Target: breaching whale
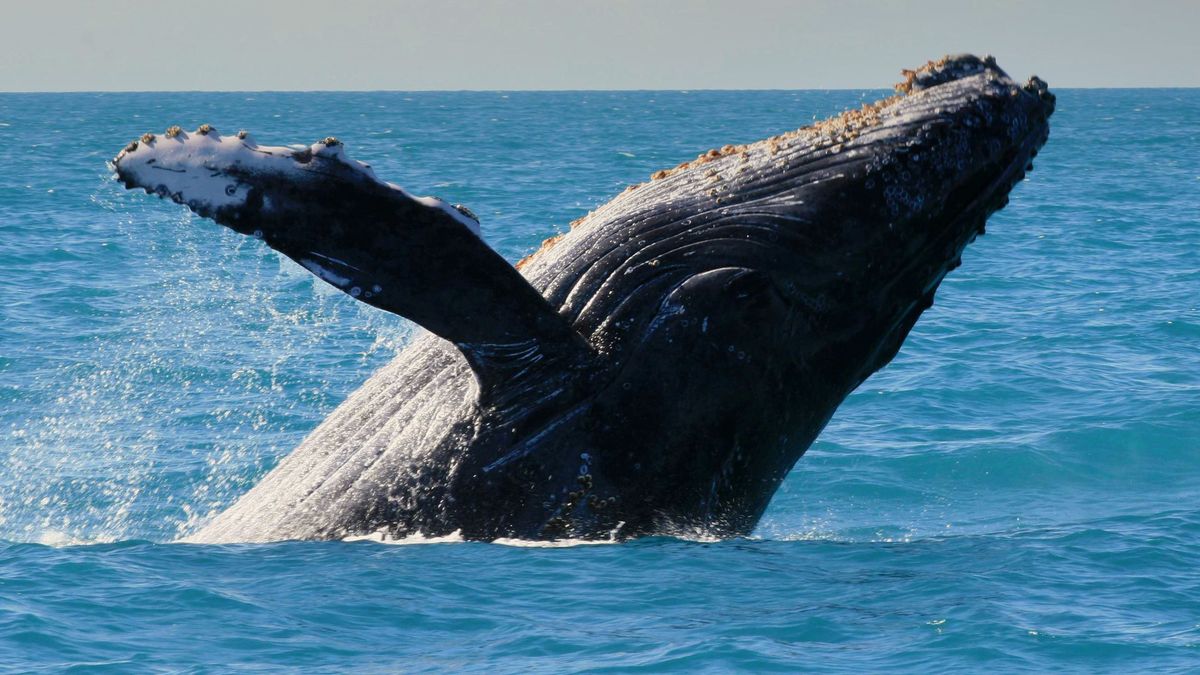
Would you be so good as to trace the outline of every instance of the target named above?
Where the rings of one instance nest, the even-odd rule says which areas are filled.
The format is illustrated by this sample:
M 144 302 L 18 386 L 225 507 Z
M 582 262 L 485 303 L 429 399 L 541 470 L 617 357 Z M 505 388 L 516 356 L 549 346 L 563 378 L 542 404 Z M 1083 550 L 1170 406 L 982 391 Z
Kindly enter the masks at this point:
M 1036 76 L 1021 86 L 990 59 L 961 54 L 908 71 L 894 96 L 821 122 L 748 145 L 726 145 L 630 187 L 514 268 L 484 242 L 471 211 L 382 182 L 333 137 L 304 148 L 260 146 L 247 133 L 223 134 L 208 126 L 141 136 L 112 160 L 117 177 L 266 243 L 357 300 L 408 318 L 428 329 L 341 405 L 255 487 L 187 540 L 210 543 L 332 538 L 363 534 L 440 536 L 457 532 L 467 539 L 623 538 L 684 532 L 733 537 L 750 533 L 782 480 L 850 392 L 893 357 L 943 279 L 1025 173 L 1045 140 L 1056 99 Z

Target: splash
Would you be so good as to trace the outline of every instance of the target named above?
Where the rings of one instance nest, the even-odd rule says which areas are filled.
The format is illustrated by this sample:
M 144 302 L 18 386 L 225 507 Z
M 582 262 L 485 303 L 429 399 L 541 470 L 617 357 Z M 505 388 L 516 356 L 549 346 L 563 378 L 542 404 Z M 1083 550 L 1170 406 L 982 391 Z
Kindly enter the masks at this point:
M 11 378 L 21 407 L 38 413 L 11 417 L 0 452 L 0 540 L 41 543 L 56 546 L 131 540 L 171 541 L 190 532 L 233 500 L 294 446 L 369 371 L 386 361 L 408 341 L 411 325 L 328 292 L 297 265 L 260 246 L 178 214 L 165 214 L 131 199 L 104 174 L 90 199 L 100 251 L 97 258 L 58 262 L 62 287 L 36 301 L 69 316 L 67 325 L 46 324 L 54 338 L 17 345 L 6 355 L 38 366 Z

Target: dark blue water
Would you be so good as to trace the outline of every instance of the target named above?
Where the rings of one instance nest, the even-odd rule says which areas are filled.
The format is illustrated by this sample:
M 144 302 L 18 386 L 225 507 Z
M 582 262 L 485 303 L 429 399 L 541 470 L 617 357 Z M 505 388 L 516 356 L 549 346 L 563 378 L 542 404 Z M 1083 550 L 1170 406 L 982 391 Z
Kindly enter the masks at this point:
M 265 669 L 348 671 L 797 670 L 1196 670 L 1200 659 L 1200 90 L 1061 91 L 1050 139 L 1033 172 L 946 282 L 893 363 L 853 393 L 780 491 L 753 538 L 722 542 L 655 539 L 624 544 L 549 548 L 469 543 L 298 543 L 221 547 L 170 544 L 252 485 L 352 390 L 408 342 L 412 326 L 333 292 L 269 250 L 157 199 L 124 191 L 110 179 L 104 162 L 135 135 L 175 124 L 250 128 L 263 143 L 309 142 L 332 133 L 387 180 L 469 206 L 482 218 L 486 240 L 514 260 L 630 183 L 712 147 L 775 134 L 878 96 L 881 92 L 763 92 L 0 95 L 0 670 L 106 665 L 117 671 Z

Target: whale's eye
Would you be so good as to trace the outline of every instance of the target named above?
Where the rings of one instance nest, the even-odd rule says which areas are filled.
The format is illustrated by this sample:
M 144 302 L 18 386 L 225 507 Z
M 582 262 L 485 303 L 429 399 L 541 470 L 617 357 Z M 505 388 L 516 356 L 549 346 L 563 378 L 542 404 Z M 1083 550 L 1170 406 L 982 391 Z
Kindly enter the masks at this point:
M 750 312 L 751 315 L 782 308 L 788 304 L 785 297 L 771 276 L 762 272 L 748 270 L 727 281 L 725 285 L 725 290 L 729 297 L 733 298 L 742 312 Z

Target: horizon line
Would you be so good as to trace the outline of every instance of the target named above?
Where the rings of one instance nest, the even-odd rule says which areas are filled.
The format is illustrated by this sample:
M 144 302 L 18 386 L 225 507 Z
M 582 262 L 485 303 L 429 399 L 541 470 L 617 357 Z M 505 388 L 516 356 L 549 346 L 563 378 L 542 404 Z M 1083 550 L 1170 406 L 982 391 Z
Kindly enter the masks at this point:
M 174 94 L 299 93 L 530 93 L 557 93 L 590 92 L 609 93 L 666 92 L 684 93 L 701 92 L 836 92 L 891 91 L 895 88 L 891 85 L 882 87 L 845 87 L 749 88 L 704 87 L 698 88 L 604 88 L 598 89 L 576 88 L 556 88 L 536 89 L 530 88 L 496 89 L 452 88 L 442 89 L 393 89 L 383 88 L 361 89 L 162 89 L 139 90 L 135 89 L 90 90 L 86 89 L 42 90 L 0 90 L 0 95 L 79 94 Z M 1052 91 L 1105 90 L 1126 90 L 1130 91 L 1161 90 L 1200 90 L 1200 86 L 1172 85 L 1154 86 L 1053 86 Z

